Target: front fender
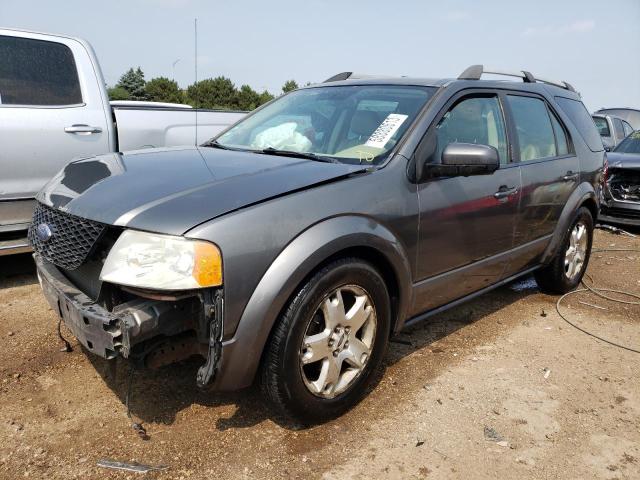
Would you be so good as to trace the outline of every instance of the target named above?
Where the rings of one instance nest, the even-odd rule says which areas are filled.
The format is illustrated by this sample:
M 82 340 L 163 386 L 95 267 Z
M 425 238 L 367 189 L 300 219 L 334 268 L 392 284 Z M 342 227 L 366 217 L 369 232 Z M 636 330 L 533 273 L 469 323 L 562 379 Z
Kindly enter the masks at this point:
M 318 223 L 297 236 L 275 259 L 259 282 L 244 310 L 234 336 L 223 344 L 221 369 L 214 386 L 218 390 L 230 390 L 249 386 L 252 382 L 260 362 L 263 350 L 271 331 L 281 312 L 300 284 L 326 259 L 347 249 L 358 247 L 366 247 L 376 250 L 393 269 L 399 288 L 397 315 L 398 320 L 403 319 L 410 304 L 411 286 L 411 269 L 405 250 L 398 238 L 387 228 L 367 217 L 350 215 L 335 217 Z
M 598 196 L 593 186 L 587 182 L 582 182 L 571 194 L 564 207 L 552 236 L 552 238 L 542 256 L 541 263 L 548 264 L 554 258 L 561 247 L 566 233 L 569 228 L 574 215 L 578 208 L 586 202 L 593 201 L 595 205 L 599 205 Z M 594 221 L 597 219 L 594 216 Z

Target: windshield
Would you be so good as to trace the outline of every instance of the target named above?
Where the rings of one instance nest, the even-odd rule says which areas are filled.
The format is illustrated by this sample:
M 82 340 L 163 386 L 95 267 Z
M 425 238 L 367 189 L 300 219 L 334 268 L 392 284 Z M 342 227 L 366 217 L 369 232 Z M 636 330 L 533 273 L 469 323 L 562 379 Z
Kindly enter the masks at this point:
M 594 116 L 593 119 L 600 135 L 603 136 L 607 137 L 611 136 L 608 124 L 605 118 L 603 117 L 598 117 Z
M 632 133 L 623 140 L 613 151 L 619 153 L 640 154 L 640 130 L 639 130 Z
M 218 146 L 244 150 L 274 153 L 272 149 L 326 157 L 346 163 L 363 163 L 380 164 L 404 134 L 428 99 L 432 96 L 436 89 L 432 87 L 369 85 L 353 86 L 325 86 L 297 90 L 280 98 L 244 120 L 216 139 Z

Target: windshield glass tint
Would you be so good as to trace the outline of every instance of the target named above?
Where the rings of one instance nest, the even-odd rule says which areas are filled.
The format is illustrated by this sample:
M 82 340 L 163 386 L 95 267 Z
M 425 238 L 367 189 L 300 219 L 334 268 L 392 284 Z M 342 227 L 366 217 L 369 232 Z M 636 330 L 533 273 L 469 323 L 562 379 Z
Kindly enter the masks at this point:
M 299 90 L 282 97 L 251 116 L 217 138 L 217 142 L 224 146 L 246 150 L 259 151 L 270 148 L 332 157 L 344 163 L 381 163 L 407 130 L 421 109 L 437 89 L 431 87 L 368 85 L 354 86 L 324 86 Z
M 613 151 L 619 153 L 625 153 L 640 154 L 640 131 L 635 131 L 623 140 Z
M 597 128 L 600 135 L 603 136 L 607 137 L 611 135 L 610 132 L 608 124 L 605 118 L 601 117 L 593 117 L 594 122 Z

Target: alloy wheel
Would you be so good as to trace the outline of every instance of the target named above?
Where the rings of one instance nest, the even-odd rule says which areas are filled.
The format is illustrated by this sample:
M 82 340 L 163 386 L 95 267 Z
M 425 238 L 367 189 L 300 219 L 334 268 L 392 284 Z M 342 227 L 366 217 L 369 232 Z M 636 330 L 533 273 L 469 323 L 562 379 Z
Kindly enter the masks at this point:
M 337 288 L 324 297 L 312 316 L 307 326 L 299 354 L 301 373 L 306 387 L 312 394 L 324 398 L 332 398 L 346 391 L 364 370 L 371 355 L 375 340 L 377 321 L 376 310 L 369 294 L 361 287 L 354 285 L 345 285 Z
M 588 242 L 588 234 L 586 225 L 582 222 L 578 222 L 572 229 L 569 240 L 569 245 L 565 253 L 564 267 L 566 276 L 572 281 L 582 270 L 586 258 Z

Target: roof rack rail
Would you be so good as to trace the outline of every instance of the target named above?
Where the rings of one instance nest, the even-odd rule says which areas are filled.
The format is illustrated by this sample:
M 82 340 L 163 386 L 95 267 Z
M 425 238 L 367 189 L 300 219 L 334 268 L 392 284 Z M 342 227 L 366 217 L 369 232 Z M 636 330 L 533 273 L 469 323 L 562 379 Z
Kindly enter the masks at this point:
M 322 83 L 326 83 L 330 82 L 341 81 L 349 79 L 356 79 L 379 78 L 375 75 L 361 74 L 353 72 L 341 72 L 323 81 Z
M 569 82 L 550 80 L 536 77 L 531 73 L 527 71 L 511 71 L 487 67 L 483 65 L 472 65 L 463 71 L 458 77 L 459 80 L 479 80 L 483 74 L 493 74 L 514 77 L 522 78 L 524 83 L 534 83 L 539 82 L 560 87 L 576 93 L 575 89 Z
M 352 77 L 353 73 L 354 72 L 341 72 L 325 80 L 324 80 L 323 84 L 324 83 L 347 80 Z

